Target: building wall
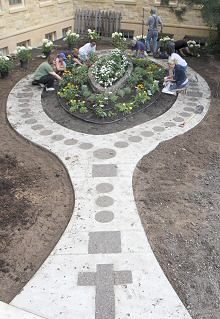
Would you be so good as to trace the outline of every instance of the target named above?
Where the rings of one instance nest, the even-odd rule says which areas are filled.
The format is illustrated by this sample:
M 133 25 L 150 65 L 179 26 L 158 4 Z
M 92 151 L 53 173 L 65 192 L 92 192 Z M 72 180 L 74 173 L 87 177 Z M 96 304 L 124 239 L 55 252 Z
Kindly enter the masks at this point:
M 0 0 L 0 49 L 7 48 L 9 52 L 13 52 L 17 44 L 22 42 L 29 41 L 29 46 L 36 47 L 42 44 L 42 39 L 49 33 L 54 33 L 55 40 L 62 37 L 62 30 L 74 25 L 73 19 L 76 9 L 103 10 L 120 11 L 122 14 L 122 29 L 129 30 L 134 30 L 135 35 L 142 34 L 142 28 L 146 34 L 147 26 L 142 27 L 143 13 L 144 10 L 144 21 L 146 22 L 151 7 L 156 6 L 161 17 L 164 23 L 164 32 L 173 33 L 177 39 L 187 34 L 190 35 L 207 36 L 209 32 L 207 27 L 202 20 L 199 9 L 195 9 L 188 11 L 183 21 L 179 22 L 174 14 L 171 10 L 172 7 L 176 7 L 178 0 L 170 0 L 170 7 L 160 5 L 160 0 L 80 0 L 20 0 L 23 4 L 9 5 L 9 0 Z

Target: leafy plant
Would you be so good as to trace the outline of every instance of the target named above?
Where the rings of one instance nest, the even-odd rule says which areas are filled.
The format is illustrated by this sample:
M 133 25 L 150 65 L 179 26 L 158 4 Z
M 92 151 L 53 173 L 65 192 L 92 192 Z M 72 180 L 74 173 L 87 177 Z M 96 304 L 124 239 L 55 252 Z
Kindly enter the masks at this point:
M 96 41 L 100 39 L 100 36 L 98 32 L 95 31 L 97 30 L 93 30 L 89 29 L 87 31 L 87 35 L 90 41 Z
M 126 38 L 124 38 L 122 33 L 120 32 L 115 32 L 113 33 L 112 34 L 112 42 L 113 46 L 114 46 L 119 49 L 119 50 L 124 51 L 126 50 L 128 46 L 126 40 Z
M 122 103 L 118 103 L 115 105 L 115 109 L 119 112 L 121 112 L 125 114 L 127 114 L 131 113 L 131 112 L 135 106 L 133 102 L 124 103 L 126 102 Z
M 70 48 L 74 48 L 76 46 L 79 39 L 79 34 L 76 33 L 71 31 L 72 30 L 68 30 L 66 33 L 66 35 L 63 40 L 63 41 L 67 42 L 68 47 Z
M 8 73 L 12 68 L 13 64 L 10 58 L 6 56 L 0 56 L 0 72 L 4 73 Z
M 17 58 L 21 61 L 25 62 L 29 61 L 32 57 L 32 48 L 30 47 L 18 46 L 16 49 L 15 53 L 16 53 Z

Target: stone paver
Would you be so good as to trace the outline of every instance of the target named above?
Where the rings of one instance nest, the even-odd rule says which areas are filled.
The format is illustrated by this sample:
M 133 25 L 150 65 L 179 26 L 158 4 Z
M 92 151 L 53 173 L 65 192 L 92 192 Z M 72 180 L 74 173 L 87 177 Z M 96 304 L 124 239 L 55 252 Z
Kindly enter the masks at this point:
M 30 87 L 31 76 L 27 76 L 14 87 L 8 98 L 8 119 L 14 129 L 26 138 L 54 153 L 65 164 L 73 185 L 76 199 L 73 215 L 63 235 L 50 255 L 34 276 L 24 288 L 11 302 L 14 307 L 12 317 L 6 317 L 4 309 L 0 306 L 0 318 L 25 319 L 26 313 L 33 313 L 28 319 L 123 319 L 127 318 L 138 319 L 190 319 L 190 316 L 165 276 L 151 249 L 139 218 L 133 195 L 132 184 L 132 177 L 136 165 L 142 157 L 153 150 L 162 142 L 184 133 L 192 128 L 200 122 L 208 111 L 210 94 L 208 86 L 204 79 L 189 68 L 190 83 L 197 83 L 191 86 L 197 89 L 188 90 L 188 95 L 179 95 L 173 106 L 165 113 L 157 118 L 121 132 L 101 136 L 85 134 L 70 130 L 54 122 L 44 113 L 41 103 L 41 91 L 35 87 L 31 87 L 33 96 L 24 99 L 23 90 Z M 24 109 L 30 106 L 31 114 L 18 112 L 19 104 L 23 104 Z M 193 113 L 196 105 L 203 105 L 205 110 L 200 114 Z M 184 127 L 180 127 L 179 123 L 188 117 L 187 112 L 191 113 Z M 17 308 L 25 309 L 25 315 L 21 317 Z M 53 140 L 53 136 L 62 136 L 62 140 Z M 42 125 L 45 129 L 35 129 Z M 32 116 L 27 120 L 24 115 Z M 39 125 L 33 129 L 33 124 Z

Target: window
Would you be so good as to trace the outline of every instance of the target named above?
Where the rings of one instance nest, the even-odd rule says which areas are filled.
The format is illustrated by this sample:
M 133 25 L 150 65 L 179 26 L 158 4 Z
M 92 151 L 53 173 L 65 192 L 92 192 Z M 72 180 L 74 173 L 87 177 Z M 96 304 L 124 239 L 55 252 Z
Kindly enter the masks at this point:
M 122 36 L 128 39 L 133 39 L 134 35 L 134 30 L 120 30 L 119 32 L 120 32 L 124 35 Z
M 65 37 L 67 32 L 67 31 L 72 30 L 72 27 L 71 26 L 63 29 L 62 30 L 62 36 Z
M 51 41 L 57 40 L 56 39 L 56 32 L 53 32 L 45 34 L 45 38 Z
M 176 7 L 178 3 L 178 0 L 154 0 L 155 7 L 156 6 L 163 6 Z
M 27 40 L 17 43 L 17 46 L 22 46 L 26 47 L 30 46 L 31 43 L 30 40 Z
M 8 47 L 2 47 L 4 48 L 0 48 L 0 55 L 3 55 L 4 56 L 9 54 Z
M 9 5 L 12 5 L 23 4 L 23 0 L 9 0 Z

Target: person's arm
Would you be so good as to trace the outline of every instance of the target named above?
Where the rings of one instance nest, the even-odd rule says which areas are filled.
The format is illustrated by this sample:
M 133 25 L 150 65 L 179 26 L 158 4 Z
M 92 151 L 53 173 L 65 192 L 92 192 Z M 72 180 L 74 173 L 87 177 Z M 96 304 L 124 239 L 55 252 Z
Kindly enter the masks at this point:
M 158 22 L 161 28 L 161 33 L 163 33 L 163 25 L 162 21 L 160 17 L 158 17 Z
M 53 71 L 51 72 L 48 73 L 52 75 L 58 80 L 61 80 L 62 79 L 56 72 Z
M 74 57 L 73 60 L 75 63 L 82 66 L 83 65 L 78 59 Z

